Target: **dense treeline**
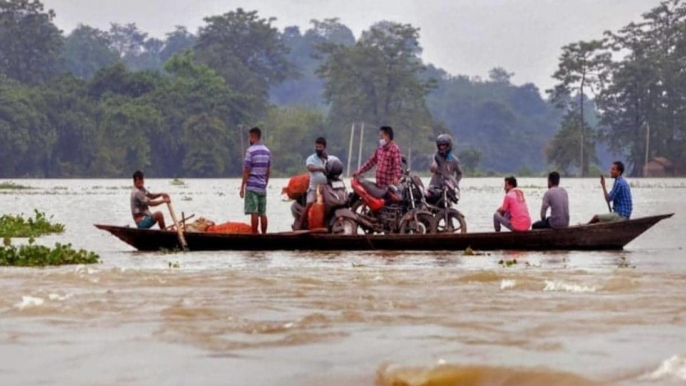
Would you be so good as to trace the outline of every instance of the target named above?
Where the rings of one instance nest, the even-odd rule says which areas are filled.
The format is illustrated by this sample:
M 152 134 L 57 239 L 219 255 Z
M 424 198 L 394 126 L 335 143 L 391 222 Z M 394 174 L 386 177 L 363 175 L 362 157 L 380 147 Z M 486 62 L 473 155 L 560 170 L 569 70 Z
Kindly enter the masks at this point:
M 365 122 L 363 158 L 374 149 L 377 126 L 388 123 L 396 128 L 397 139 L 416 170 L 427 169 L 436 134 L 450 131 L 456 139 L 456 148 L 467 169 L 501 172 L 544 171 L 547 161 L 570 173 L 578 168 L 579 154 L 568 149 L 579 149 L 582 122 L 585 142 L 584 170 L 595 161 L 595 145 L 602 140 L 637 164 L 643 146 L 635 127 L 637 121 L 650 123 L 656 154 L 683 149 L 680 89 L 681 76 L 676 69 L 684 43 L 682 14 L 671 16 L 668 38 L 657 20 L 652 26 L 628 27 L 598 43 L 565 46 L 559 70 L 554 77 L 561 82 L 550 94 L 555 105 L 544 100 L 534 84 L 515 86 L 510 81 L 512 74 L 501 68 L 494 68 L 487 79 L 456 76 L 422 62 L 419 30 L 411 25 L 382 21 L 373 25 L 356 39 L 351 30 L 336 19 L 314 20 L 306 31 L 291 26 L 279 32 L 271 19 L 240 9 L 208 18 L 196 33 L 179 26 L 162 40 L 147 35 L 134 24 L 113 24 L 107 32 L 83 24 L 65 35 L 53 23 L 55 15 L 36 0 L 0 0 L 0 177 L 122 177 L 141 167 L 152 176 L 214 177 L 239 175 L 247 128 L 256 125 L 263 127 L 266 142 L 273 150 L 275 172 L 282 175 L 299 172 L 316 136 L 326 135 L 332 152 L 346 161 L 351 124 Z M 613 62 L 603 53 L 610 49 L 633 52 L 622 61 Z M 677 0 L 661 5 L 669 12 L 683 9 Z M 587 93 L 597 98 L 582 100 Z M 667 80 L 671 89 L 663 93 Z
M 631 23 L 616 32 L 608 31 L 601 40 L 583 41 L 564 46 L 558 69 L 554 76 L 560 83 L 550 92 L 553 100 L 566 110 L 561 129 L 548 147 L 548 160 L 565 170 L 575 168 L 585 174 L 595 157 L 595 144 L 603 142 L 612 150 L 625 156 L 633 175 L 641 175 L 643 166 L 650 157 L 665 157 L 682 167 L 686 165 L 686 74 L 683 70 L 686 59 L 686 5 L 680 0 L 667 0 L 643 15 L 639 22 Z M 594 96 L 593 104 L 597 110 L 596 114 L 588 114 L 587 93 Z M 598 120 L 598 129 L 594 131 L 594 120 Z

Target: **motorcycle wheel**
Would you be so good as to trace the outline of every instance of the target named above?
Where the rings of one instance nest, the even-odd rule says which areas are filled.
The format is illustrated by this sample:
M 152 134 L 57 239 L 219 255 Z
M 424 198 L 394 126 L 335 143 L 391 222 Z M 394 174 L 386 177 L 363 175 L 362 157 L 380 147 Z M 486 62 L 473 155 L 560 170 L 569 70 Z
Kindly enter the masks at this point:
M 363 215 L 370 218 L 374 218 L 373 212 L 370 209 L 362 200 L 356 200 L 351 206 L 351 211 L 357 215 Z M 374 231 L 365 227 L 361 225 L 359 226 L 365 234 L 370 234 L 374 233 Z
M 433 216 L 424 213 L 416 214 L 416 222 L 414 216 L 410 219 L 401 221 L 399 232 L 401 234 L 427 234 L 436 233 L 436 226 L 435 221 Z
M 358 228 L 358 224 L 353 220 L 349 218 L 342 218 L 340 219 L 336 219 L 333 224 L 331 228 L 333 234 L 340 235 L 356 235 Z
M 448 209 L 446 214 L 445 210 L 441 210 L 435 215 L 436 229 L 438 233 L 467 233 L 467 224 L 464 218 L 457 210 L 453 209 Z

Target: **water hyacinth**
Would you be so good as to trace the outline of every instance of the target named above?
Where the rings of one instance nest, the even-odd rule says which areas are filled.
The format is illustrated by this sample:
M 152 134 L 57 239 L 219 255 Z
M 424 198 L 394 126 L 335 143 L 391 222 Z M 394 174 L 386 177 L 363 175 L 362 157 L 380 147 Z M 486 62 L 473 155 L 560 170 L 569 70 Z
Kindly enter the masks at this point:
M 26 219 L 21 215 L 4 215 L 0 216 L 0 237 L 36 237 L 44 235 L 64 232 L 65 226 L 59 223 L 51 223 L 44 213 L 34 209 L 34 217 Z
M 73 249 L 71 244 L 65 244 L 56 243 L 54 248 L 33 244 L 33 239 L 29 240 L 30 244 L 19 246 L 8 245 L 6 237 L 4 244 L 0 249 L 0 266 L 35 267 L 86 264 L 94 264 L 99 262 L 100 257 L 96 253 L 87 251 L 82 249 L 78 250 Z

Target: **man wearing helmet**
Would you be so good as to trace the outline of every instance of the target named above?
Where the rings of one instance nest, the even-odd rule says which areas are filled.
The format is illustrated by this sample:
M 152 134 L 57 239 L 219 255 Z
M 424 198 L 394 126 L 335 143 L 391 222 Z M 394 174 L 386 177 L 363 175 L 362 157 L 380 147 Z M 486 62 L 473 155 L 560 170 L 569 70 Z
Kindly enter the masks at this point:
M 293 229 L 296 230 L 302 229 L 307 220 L 307 215 L 309 210 L 316 201 L 316 196 L 319 185 L 326 184 L 327 180 L 326 175 L 325 177 L 326 165 L 328 156 L 326 152 L 326 139 L 322 137 L 318 137 L 315 141 L 315 152 L 306 159 L 306 167 L 310 175 L 310 179 L 305 208 L 302 212 L 299 220 L 294 224 Z
M 436 140 L 437 152 L 434 157 L 431 167 L 431 171 L 433 175 L 429 185 L 432 188 L 442 188 L 444 179 L 454 177 L 458 185 L 462 177 L 462 172 L 460 167 L 458 158 L 452 153 L 453 141 L 452 137 L 448 134 L 440 134 Z

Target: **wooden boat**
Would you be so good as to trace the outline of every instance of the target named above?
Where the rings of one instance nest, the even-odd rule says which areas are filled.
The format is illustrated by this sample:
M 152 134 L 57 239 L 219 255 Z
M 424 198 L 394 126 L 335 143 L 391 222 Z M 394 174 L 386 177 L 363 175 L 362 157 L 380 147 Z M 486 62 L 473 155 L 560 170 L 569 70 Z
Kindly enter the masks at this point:
M 573 226 L 566 229 L 556 230 L 537 230 L 524 232 L 478 233 L 421 235 L 366 235 L 344 236 L 325 233 L 291 232 L 261 235 L 229 234 L 185 232 L 185 238 L 190 251 L 214 251 L 225 250 L 248 251 L 302 250 L 343 251 L 380 250 L 464 250 L 469 247 L 475 250 L 524 250 L 531 251 L 554 250 L 619 250 L 660 221 L 672 217 L 673 213 L 627 220 L 623 222 Z M 94 225 L 98 228 L 107 231 L 138 250 L 143 251 L 173 250 L 178 248 L 177 232 L 171 231 L 138 229 L 133 227 L 126 227 L 103 225 Z

